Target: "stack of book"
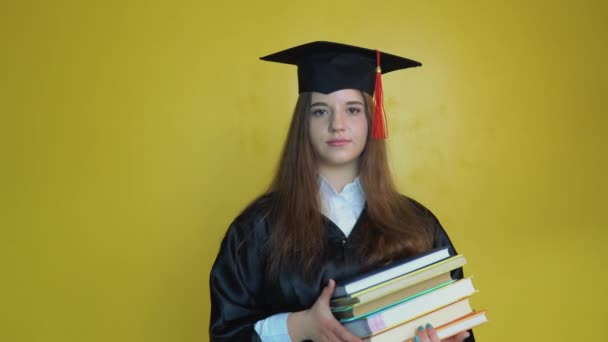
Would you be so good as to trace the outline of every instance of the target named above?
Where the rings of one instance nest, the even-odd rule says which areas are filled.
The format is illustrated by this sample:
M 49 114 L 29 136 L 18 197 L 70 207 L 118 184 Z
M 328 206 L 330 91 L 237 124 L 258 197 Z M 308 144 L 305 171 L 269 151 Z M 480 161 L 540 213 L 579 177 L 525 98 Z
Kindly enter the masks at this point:
M 472 309 L 468 298 L 476 292 L 471 277 L 453 281 L 450 272 L 463 266 L 466 262 L 463 255 L 450 256 L 448 248 L 442 248 L 386 266 L 337 285 L 330 304 L 332 313 L 348 330 L 365 341 L 405 341 L 414 337 L 418 327 L 429 323 L 435 327 L 441 340 L 481 324 L 487 321 L 485 311 L 477 312 Z

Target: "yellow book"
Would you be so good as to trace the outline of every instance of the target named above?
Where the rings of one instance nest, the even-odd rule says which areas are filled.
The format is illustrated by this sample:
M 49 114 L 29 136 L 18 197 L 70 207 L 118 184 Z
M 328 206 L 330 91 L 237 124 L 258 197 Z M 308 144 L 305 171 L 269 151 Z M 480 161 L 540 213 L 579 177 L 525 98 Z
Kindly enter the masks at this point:
M 446 339 L 459 333 L 465 331 L 469 330 L 484 323 L 488 322 L 485 310 L 480 312 L 473 312 L 465 316 L 443 325 L 436 328 L 437 334 L 440 340 Z M 398 341 L 413 342 L 413 336 L 406 340 L 402 339 L 382 340 L 385 341 Z M 376 342 L 381 340 L 373 340 Z

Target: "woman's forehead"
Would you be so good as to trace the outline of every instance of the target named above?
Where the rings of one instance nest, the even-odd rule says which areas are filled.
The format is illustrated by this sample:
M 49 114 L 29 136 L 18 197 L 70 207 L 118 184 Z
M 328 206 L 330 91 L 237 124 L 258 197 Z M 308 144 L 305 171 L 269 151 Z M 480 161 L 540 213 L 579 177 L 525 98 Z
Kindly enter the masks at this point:
M 315 103 L 319 102 L 326 103 L 331 103 L 354 102 L 359 102 L 363 103 L 364 99 L 361 91 L 354 89 L 341 89 L 328 94 L 324 94 L 319 92 L 312 92 L 311 97 L 311 103 Z

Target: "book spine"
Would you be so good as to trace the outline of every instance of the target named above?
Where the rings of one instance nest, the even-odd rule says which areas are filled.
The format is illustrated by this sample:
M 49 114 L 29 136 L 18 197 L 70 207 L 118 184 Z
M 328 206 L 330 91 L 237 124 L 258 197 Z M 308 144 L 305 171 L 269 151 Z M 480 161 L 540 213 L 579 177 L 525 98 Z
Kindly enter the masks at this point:
M 449 251 L 447 247 L 442 247 L 407 259 L 397 263 L 381 267 L 373 271 L 359 276 L 352 279 L 342 286 L 344 288 L 344 292 L 341 291 L 332 295 L 332 298 L 349 295 L 353 293 L 378 284 L 382 282 L 430 265 L 450 257 Z
M 336 286 L 332 295 L 332 297 L 336 297 L 335 298 L 339 297 L 343 297 L 348 295 L 344 286 Z
M 470 296 L 476 291 L 472 284 L 471 278 L 469 277 L 442 287 L 420 296 L 387 309 L 381 312 L 372 314 L 364 318 L 357 319 L 347 322 L 343 322 L 343 325 L 357 336 L 362 337 L 359 333 L 370 331 L 373 333 L 387 328 L 400 322 L 407 321 L 430 312 L 444 306 Z
M 395 265 L 390 265 L 379 269 L 372 274 L 364 276 L 345 285 L 347 294 L 351 294 L 358 291 L 365 289 L 383 282 L 428 266 L 450 257 L 448 248 L 442 248 L 420 255 L 413 259 L 409 259 Z M 335 294 L 333 297 L 337 297 Z
M 387 328 L 386 324 L 380 315 L 372 317 L 365 319 L 357 320 L 350 322 L 344 324 L 345 328 L 358 337 L 361 338 L 368 336 L 377 331 L 383 330 Z
M 339 311 L 333 312 L 335 317 L 341 316 L 340 319 L 342 321 L 347 319 L 356 318 L 362 318 L 368 316 L 372 316 L 376 314 L 396 306 L 404 304 L 407 302 L 428 294 L 432 292 L 442 288 L 450 285 L 456 282 L 455 280 L 449 280 L 451 281 L 441 283 L 435 286 L 423 289 L 409 296 L 404 297 L 399 299 L 380 307 L 370 310 L 366 313 L 355 314 L 355 307 L 347 309 L 349 310 Z
M 332 311 L 332 313 L 336 319 L 340 320 L 354 318 L 355 316 L 353 308 L 350 308 L 345 310 L 339 311 Z

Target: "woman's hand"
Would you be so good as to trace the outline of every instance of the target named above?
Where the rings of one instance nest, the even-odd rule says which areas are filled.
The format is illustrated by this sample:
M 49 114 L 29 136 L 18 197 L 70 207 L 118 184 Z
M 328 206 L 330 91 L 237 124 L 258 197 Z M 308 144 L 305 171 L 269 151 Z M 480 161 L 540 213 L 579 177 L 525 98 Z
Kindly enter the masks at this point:
M 316 342 L 360 342 L 362 341 L 350 332 L 335 319 L 331 312 L 329 303 L 335 287 L 335 280 L 330 280 L 329 284 L 323 290 L 321 294 L 315 303 L 310 309 L 289 314 L 287 322 L 289 334 L 292 341 L 312 340 Z
M 437 335 L 436 329 L 429 324 L 427 324 L 426 329 L 421 326 L 418 329 L 416 336 L 413 340 L 415 342 L 461 342 L 465 339 L 470 336 L 469 332 L 465 331 L 453 336 L 446 339 L 440 340 Z

